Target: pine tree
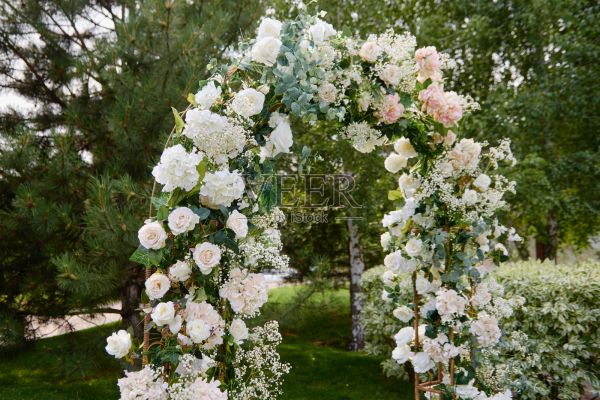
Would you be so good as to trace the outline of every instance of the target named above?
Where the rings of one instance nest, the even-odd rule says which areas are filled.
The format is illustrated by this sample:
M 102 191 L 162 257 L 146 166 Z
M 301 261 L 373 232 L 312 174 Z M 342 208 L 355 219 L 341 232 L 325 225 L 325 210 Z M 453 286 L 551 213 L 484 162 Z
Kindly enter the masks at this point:
M 140 333 L 137 308 L 143 271 L 129 262 L 128 258 L 135 246 L 135 234 L 147 210 L 151 166 L 156 160 L 172 124 L 171 107 L 180 108 L 189 92 L 194 92 L 210 60 L 223 58 L 242 32 L 250 30 L 263 12 L 259 0 L 240 2 L 232 0 L 212 1 L 89 1 L 55 0 L 42 2 L 25 0 L 20 2 L 1 1 L 0 32 L 0 83 L 3 89 L 33 101 L 35 109 L 25 112 L 13 108 L 0 113 L 2 136 L 0 159 L 0 205 L 2 220 L 2 287 L 0 297 L 4 318 L 23 328 L 26 315 L 57 316 L 71 312 L 86 313 L 100 310 L 117 312 Z M 105 310 L 102 306 L 120 298 L 123 304 L 122 310 Z

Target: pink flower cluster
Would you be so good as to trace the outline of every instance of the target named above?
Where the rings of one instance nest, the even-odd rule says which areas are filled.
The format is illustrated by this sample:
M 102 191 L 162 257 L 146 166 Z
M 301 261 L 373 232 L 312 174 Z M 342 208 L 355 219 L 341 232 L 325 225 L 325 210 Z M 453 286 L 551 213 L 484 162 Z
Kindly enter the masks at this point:
M 436 83 L 434 82 L 426 89 L 419 93 L 419 98 L 423 103 L 422 110 L 433 117 L 434 120 L 441 123 L 446 127 L 450 127 L 456 124 L 463 116 L 463 111 L 459 95 L 455 91 L 444 92 L 442 84 Z
M 400 102 L 399 96 L 396 94 L 389 94 L 384 97 L 383 101 L 379 105 L 377 110 L 376 115 L 380 120 L 386 124 L 391 124 L 399 120 L 405 111 L 404 106 Z
M 429 46 L 417 50 L 415 54 L 416 62 L 419 69 L 419 73 L 417 78 L 419 82 L 423 83 L 425 80 L 430 79 L 435 82 L 442 80 L 441 65 L 439 55 L 435 47 Z

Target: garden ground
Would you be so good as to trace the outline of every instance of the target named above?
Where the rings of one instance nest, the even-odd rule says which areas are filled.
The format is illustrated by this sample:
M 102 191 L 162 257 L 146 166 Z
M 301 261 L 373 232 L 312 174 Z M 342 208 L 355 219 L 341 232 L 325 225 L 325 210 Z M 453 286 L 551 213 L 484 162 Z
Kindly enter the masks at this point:
M 271 290 L 269 303 L 265 306 L 262 318 L 279 320 L 284 340 L 279 349 L 283 360 L 292 364 L 292 370 L 284 385 L 284 400 L 398 400 L 411 398 L 412 390 L 408 382 L 385 378 L 381 373 L 379 359 L 370 357 L 363 353 L 355 353 L 345 350 L 350 338 L 349 294 L 346 289 L 330 290 L 312 295 L 308 301 L 298 302 L 302 297 L 307 295 L 306 287 L 296 286 Z M 116 379 L 120 376 L 122 368 L 118 361 L 110 358 L 104 351 L 105 339 L 116 326 L 108 325 L 61 336 L 40 340 L 24 351 L 13 356 L 0 359 L 0 400 L 105 400 L 118 398 Z

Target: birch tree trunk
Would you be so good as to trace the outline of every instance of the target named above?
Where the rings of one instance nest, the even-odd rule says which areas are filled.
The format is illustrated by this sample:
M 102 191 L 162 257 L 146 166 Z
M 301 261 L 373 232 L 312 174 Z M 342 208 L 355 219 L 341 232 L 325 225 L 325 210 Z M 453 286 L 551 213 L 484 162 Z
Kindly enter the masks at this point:
M 363 253 L 359 240 L 360 237 L 358 227 L 351 219 L 347 219 L 348 239 L 348 244 L 350 268 L 350 276 L 351 280 L 350 291 L 351 315 L 352 321 L 352 341 L 349 348 L 354 351 L 361 350 L 364 346 L 364 335 L 362 326 L 359 319 L 363 304 L 360 294 L 362 291 L 360 284 L 360 280 L 365 268 Z

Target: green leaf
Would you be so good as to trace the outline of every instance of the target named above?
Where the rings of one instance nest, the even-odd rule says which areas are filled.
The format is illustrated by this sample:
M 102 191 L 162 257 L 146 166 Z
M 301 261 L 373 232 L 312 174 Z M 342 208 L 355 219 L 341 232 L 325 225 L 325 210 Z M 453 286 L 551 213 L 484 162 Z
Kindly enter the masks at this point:
M 403 195 L 401 191 L 399 190 L 390 190 L 388 193 L 388 200 L 394 201 L 395 200 L 402 199 L 403 197 Z
M 184 122 L 179 113 L 173 106 L 172 109 L 171 107 L 174 116 L 175 122 L 176 132 L 179 134 L 183 130 L 184 126 Z
M 200 220 L 203 220 L 207 218 L 210 214 L 210 210 L 206 208 L 194 206 L 190 206 L 189 208 L 197 215 L 199 216 Z
M 169 214 L 169 208 L 165 206 L 161 206 L 158 210 L 156 217 L 157 220 L 162 221 L 166 220 L 168 218 Z
M 205 176 L 207 168 L 207 163 L 206 159 L 203 159 L 197 166 L 196 168 L 199 174 L 199 184 L 202 182 Z
M 196 290 L 194 294 L 194 302 L 200 302 L 204 301 L 208 299 L 208 296 L 207 296 L 204 288 L 200 288 Z
M 171 192 L 168 202 L 168 207 L 173 208 L 178 205 L 181 201 L 187 197 L 188 193 L 180 188 L 177 188 Z
M 169 194 L 167 193 L 163 193 L 158 197 L 153 197 L 151 198 L 151 202 L 154 208 L 158 209 L 163 206 L 168 206 L 168 202 Z
M 193 93 L 189 93 L 187 97 L 187 101 L 192 105 L 195 107 L 199 106 L 198 105 L 195 99 L 195 95 Z
M 155 250 L 150 250 L 149 249 L 148 254 L 149 261 L 152 266 L 159 266 L 161 261 L 162 261 L 163 256 L 161 251 Z
M 140 245 L 129 258 L 130 261 L 143 265 L 147 267 L 151 266 L 148 249 L 147 249 Z

